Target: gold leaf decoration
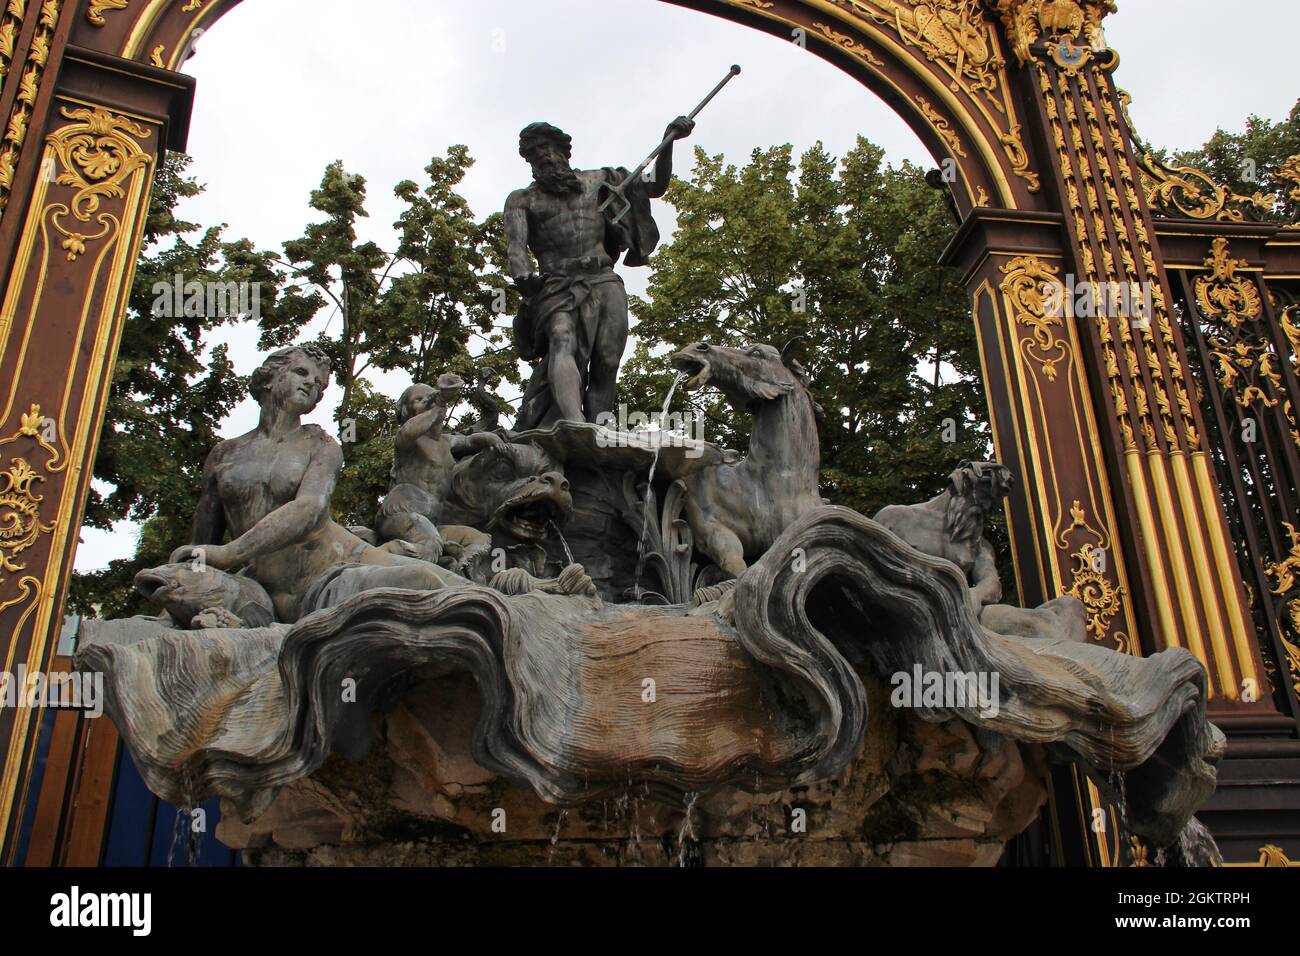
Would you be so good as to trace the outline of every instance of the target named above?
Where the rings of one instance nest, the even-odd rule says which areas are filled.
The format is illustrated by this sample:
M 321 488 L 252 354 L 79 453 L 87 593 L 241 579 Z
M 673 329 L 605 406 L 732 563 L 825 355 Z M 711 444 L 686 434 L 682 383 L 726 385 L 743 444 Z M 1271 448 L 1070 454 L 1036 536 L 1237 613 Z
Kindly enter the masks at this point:
M 1023 340 L 1021 347 L 1026 358 L 1037 363 L 1048 382 L 1055 382 L 1058 372 L 1058 365 L 1069 357 L 1071 351 L 1064 340 L 1056 337 L 1052 330 L 1063 327 L 1062 314 L 1048 314 L 1049 299 L 1063 298 L 1064 292 L 1056 269 L 1035 256 L 1016 257 L 1000 268 L 1005 277 L 1000 287 L 1009 309 L 1016 322 L 1029 328 L 1034 338 Z
M 1091 543 L 1086 543 L 1072 556 L 1078 565 L 1073 569 L 1073 584 L 1066 593 L 1072 595 L 1084 605 L 1087 613 L 1087 630 L 1099 641 L 1104 640 L 1109 628 L 1110 619 L 1121 610 L 1125 588 L 1116 585 L 1103 573 L 1096 569 L 1100 550 Z M 1125 646 L 1120 650 L 1129 654 L 1132 649 Z
M 0 144 L 0 214 L 6 209 L 20 156 L 27 137 L 31 117 L 38 93 L 40 81 L 49 58 L 51 40 L 62 8 L 63 0 L 43 0 L 39 11 L 36 31 L 32 36 L 24 70 L 18 81 L 17 95 L 11 109 Z M 7 8 L 10 12 L 21 9 L 22 5 L 11 2 Z
M 866 47 L 849 36 L 835 30 L 826 24 L 820 22 L 812 24 L 812 28 L 825 39 L 851 54 L 856 58 L 878 68 L 884 68 L 885 64 Z
M 87 10 L 87 19 L 92 25 L 103 27 L 107 22 L 104 16 L 104 12 L 127 9 L 130 0 L 90 0 Z
M 1253 282 L 1237 275 L 1238 270 L 1249 265 L 1245 261 L 1231 258 L 1228 251 L 1228 240 L 1222 236 L 1213 240 L 1211 254 L 1203 263 L 1211 275 L 1198 278 L 1195 283 L 1196 299 L 1205 317 L 1221 319 L 1236 327 L 1245 320 L 1258 318 L 1262 311 L 1262 300 Z
M 72 262 L 85 252 L 87 243 L 106 237 L 117 223 L 116 218 L 106 214 L 100 215 L 98 220 L 103 228 L 97 234 L 88 235 L 75 228 L 69 230 L 63 223 L 64 215 L 70 213 L 79 223 L 89 223 L 100 210 L 102 199 L 125 197 L 124 183 L 131 174 L 150 165 L 153 157 L 143 151 L 137 141 L 151 135 L 149 130 L 124 117 L 118 116 L 98 107 L 73 109 L 64 107 L 61 114 L 74 122 L 50 134 L 48 141 L 61 168 L 54 181 L 77 190 L 68 205 L 55 205 L 54 226 L 66 238 L 62 244 Z
M 1281 165 L 1278 170 L 1279 177 L 1293 184 L 1288 193 L 1289 199 L 1300 203 L 1300 154 L 1296 154 L 1287 158 Z
M 1160 215 L 1232 222 L 1244 222 L 1248 214 L 1272 210 L 1273 198 L 1262 191 L 1250 196 L 1238 194 L 1217 183 L 1205 172 L 1183 164 L 1160 162 L 1139 137 L 1130 115 L 1132 96 L 1122 89 L 1115 89 L 1129 138 L 1134 146 L 1146 199 L 1153 212 Z
M 931 103 L 918 93 L 916 99 L 922 114 L 956 156 L 966 158 L 967 154 L 963 148 L 961 138 L 951 127 L 947 120 L 940 115 L 933 107 Z
M 1000 16 L 1013 51 L 1022 65 L 1033 59 L 1032 47 L 1043 36 L 1085 39 L 1090 46 L 1099 46 L 1103 44 L 1101 23 L 1105 16 L 1116 11 L 1115 0 L 989 0 L 989 4 Z
M 983 0 L 925 0 L 911 4 L 898 0 L 832 0 L 836 5 L 860 18 L 892 30 L 906 47 L 913 48 L 947 75 L 951 91 L 964 93 L 997 133 L 1012 172 L 1025 181 L 1027 190 L 1033 194 L 1041 189 L 1040 175 L 1029 168 L 1029 155 L 1006 76 L 1006 64 L 995 22 L 989 19 Z
M 1271 592 L 1276 595 L 1286 594 L 1296 586 L 1297 572 L 1300 568 L 1300 536 L 1293 525 L 1286 522 L 1281 522 L 1291 539 L 1291 547 L 1288 555 L 1281 563 L 1269 563 L 1266 567 L 1266 573 L 1275 582 Z
M 1131 856 L 1132 860 L 1130 867 L 1151 867 L 1149 852 L 1149 848 L 1145 842 L 1137 835 L 1130 835 L 1129 839 Z
M 1290 867 L 1300 865 L 1296 862 L 1290 860 L 1287 855 L 1280 847 L 1271 844 L 1260 848 L 1259 867 Z
M 44 498 L 35 492 L 34 485 L 47 479 L 33 468 L 25 457 L 11 457 L 7 470 L 0 470 L 0 572 L 11 573 L 22 571 L 27 566 L 18 560 L 19 556 L 34 546 L 42 535 L 52 532 L 56 524 L 41 524 L 41 508 Z M 45 420 L 39 405 L 32 405 L 29 411 L 20 416 L 20 429 L 16 434 L 2 441 L 0 445 L 9 445 L 24 439 L 32 440 L 54 460 L 58 453 L 43 439 L 41 431 Z

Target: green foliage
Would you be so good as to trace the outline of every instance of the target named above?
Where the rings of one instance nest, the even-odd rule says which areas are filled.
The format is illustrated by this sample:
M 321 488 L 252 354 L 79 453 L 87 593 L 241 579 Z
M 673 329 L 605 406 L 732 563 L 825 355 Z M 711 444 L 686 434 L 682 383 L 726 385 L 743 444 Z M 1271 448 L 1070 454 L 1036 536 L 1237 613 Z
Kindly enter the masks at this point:
M 888 503 L 913 503 L 935 495 L 960 460 L 986 458 L 990 447 L 976 343 L 966 295 L 955 272 L 936 264 L 954 227 L 940 195 L 926 184 L 921 168 L 885 166 L 882 150 L 862 138 L 838 163 L 820 144 L 803 153 L 796 167 L 789 145 L 755 151 L 745 167 L 724 166 L 722 159 L 696 150 L 697 167 L 690 181 L 674 180 L 666 198 L 678 209 L 678 233 L 655 254 L 648 300 L 634 300 L 638 346 L 621 383 L 621 400 L 634 410 L 658 410 L 674 375 L 666 355 L 699 340 L 722 345 L 765 343 L 780 347 L 797 335 L 805 339 L 801 359 L 813 378 L 815 396 L 828 416 L 822 428 L 823 494 L 869 515 Z M 705 414 L 709 440 L 744 448 L 749 421 L 715 395 L 675 399 L 679 412 L 691 401 Z M 946 419 L 955 425 L 955 442 L 943 441 Z M 943 378 L 933 375 L 942 362 Z
M 278 347 L 298 339 L 306 325 L 325 308 L 328 318 L 315 343 L 330 356 L 343 396 L 335 415 L 342 438 L 355 428 L 357 440 L 344 442 L 345 461 L 334 503 L 335 512 L 358 524 L 373 520 L 375 499 L 387 489 L 389 462 L 379 461 L 385 440 L 391 452 L 394 401 L 374 394 L 366 372 L 406 370 L 416 382 L 431 382 L 446 371 L 458 373 L 467 381 L 519 381 L 518 367 L 496 320 L 517 308 L 518 297 L 504 277 L 505 237 L 499 213 L 479 223 L 457 188 L 473 163 L 465 146 L 456 145 L 425 167 L 425 185 L 406 179 L 393 192 L 406 205 L 394 225 L 399 241 L 392 255 L 373 242 L 358 240 L 357 222 L 366 217 L 366 179 L 346 171 L 340 160 L 327 167 L 319 187 L 310 194 L 309 207 L 324 217 L 307 225 L 301 237 L 283 244 L 290 280 L 283 285 L 275 309 L 261 323 L 263 348 Z
M 1275 124 L 1254 114 L 1248 116 L 1243 133 L 1231 133 L 1220 128 L 1200 149 L 1176 153 L 1176 161 L 1204 171 L 1216 182 L 1227 186 L 1237 193 L 1250 196 L 1262 192 L 1274 200 L 1273 210 L 1264 214 L 1266 219 L 1281 222 L 1300 221 L 1300 203 L 1289 195 L 1295 184 L 1278 175 L 1284 160 L 1300 153 L 1300 100 L 1286 117 Z
M 99 609 L 105 617 L 144 612 L 130 585 L 137 571 L 167 562 L 171 549 L 187 540 L 204 462 L 218 435 L 219 424 L 244 396 L 245 381 L 235 374 L 224 346 L 216 347 L 204 361 L 204 337 L 214 329 L 237 319 L 237 315 L 177 314 L 158 300 L 177 280 L 227 283 L 253 280 L 269 271 L 269 257 L 255 252 L 247 242 L 223 243 L 221 227 L 199 232 L 198 226 L 175 217 L 177 205 L 203 190 L 187 173 L 190 158 L 171 152 L 157 172 L 144 236 L 145 250 L 137 265 L 94 469 L 98 485 L 91 489 L 84 521 L 88 527 L 109 530 L 117 522 L 136 521 L 144 525 L 134 558 L 116 561 L 100 572 L 74 576 L 69 607 L 84 614 Z
M 397 427 L 395 399 L 376 392 L 365 379 L 356 382 L 354 401 L 355 441 L 345 444 L 348 454 L 331 502 L 335 519 L 344 526 L 371 526 L 374 521 L 379 500 L 387 493 L 394 456 L 394 444 Z

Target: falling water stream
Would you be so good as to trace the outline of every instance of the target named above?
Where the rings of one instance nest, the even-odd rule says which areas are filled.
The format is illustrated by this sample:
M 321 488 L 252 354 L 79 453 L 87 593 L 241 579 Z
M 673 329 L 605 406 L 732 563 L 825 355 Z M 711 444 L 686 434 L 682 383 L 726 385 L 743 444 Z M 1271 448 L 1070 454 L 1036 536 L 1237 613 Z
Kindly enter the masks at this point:
M 549 525 L 559 541 L 564 551 L 567 561 L 567 565 L 573 565 L 575 562 L 574 556 L 566 539 L 556 522 L 552 520 Z
M 677 836 L 678 855 L 677 859 L 678 867 L 683 868 L 687 866 L 688 840 L 692 843 L 697 840 L 693 817 L 695 806 L 699 796 L 699 792 L 688 792 L 684 801 L 684 814 L 682 823 Z
M 678 372 L 664 401 L 659 420 L 653 456 L 646 487 L 646 492 L 643 501 L 643 526 L 637 549 L 638 556 L 633 590 L 634 600 L 639 602 L 643 594 L 641 582 L 646 556 L 645 551 L 646 539 L 649 527 L 650 509 L 649 501 L 653 491 L 653 483 L 658 464 L 671 403 L 677 390 L 688 377 L 685 373 Z
M 188 769 L 183 772 L 183 792 L 184 798 L 181 805 L 176 806 L 172 830 L 172 839 L 168 851 L 166 866 L 173 867 L 178 845 L 184 838 L 186 851 L 185 865 L 192 868 L 198 863 L 199 853 L 199 840 L 194 824 L 194 817 L 198 801 L 192 795 L 195 789 L 192 772 Z
M 167 856 L 167 867 L 176 866 L 177 849 L 183 840 L 185 844 L 185 866 L 191 868 L 197 865 L 199 855 L 198 836 L 194 828 L 194 819 L 195 809 L 188 807 L 176 807 L 172 830 L 172 837 Z

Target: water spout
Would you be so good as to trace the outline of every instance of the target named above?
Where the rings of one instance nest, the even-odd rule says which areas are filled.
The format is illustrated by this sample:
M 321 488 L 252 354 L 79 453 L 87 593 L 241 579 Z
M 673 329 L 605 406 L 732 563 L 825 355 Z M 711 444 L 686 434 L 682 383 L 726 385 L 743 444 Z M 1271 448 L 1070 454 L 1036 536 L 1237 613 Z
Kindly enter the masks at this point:
M 637 552 L 638 556 L 633 591 L 634 600 L 640 601 L 644 593 L 641 586 L 641 580 L 644 569 L 646 556 L 645 547 L 649 528 L 650 510 L 650 500 L 653 493 L 653 484 L 661 451 L 671 404 L 677 390 L 689 378 L 684 372 L 677 373 L 664 401 L 658 423 L 652 461 L 647 481 L 645 497 L 643 501 L 643 527 L 638 542 Z

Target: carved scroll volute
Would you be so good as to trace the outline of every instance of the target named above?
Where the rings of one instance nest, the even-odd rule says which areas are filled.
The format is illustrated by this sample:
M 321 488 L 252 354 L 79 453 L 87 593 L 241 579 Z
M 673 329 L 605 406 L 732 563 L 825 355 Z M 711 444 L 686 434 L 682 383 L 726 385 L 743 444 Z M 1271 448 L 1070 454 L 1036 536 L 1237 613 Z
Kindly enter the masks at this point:
M 126 196 L 124 185 L 136 171 L 149 167 L 153 160 L 141 147 L 139 141 L 151 136 L 151 132 L 133 121 L 101 109 L 65 109 L 61 110 L 63 117 L 75 121 L 50 134 L 49 144 L 58 163 L 55 183 L 73 188 L 75 192 L 69 203 L 51 207 L 53 225 L 65 237 L 61 245 L 73 263 L 86 251 L 87 243 L 106 238 L 121 226 L 118 217 L 100 210 L 104 199 L 120 199 Z M 79 224 L 83 224 L 96 231 L 82 232 Z

